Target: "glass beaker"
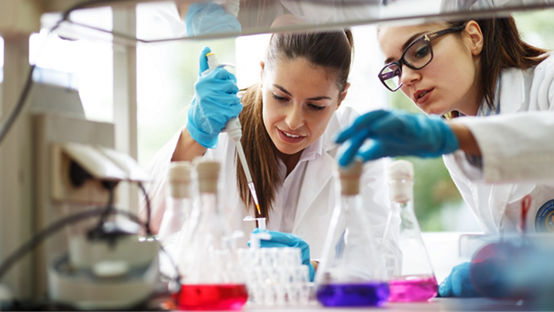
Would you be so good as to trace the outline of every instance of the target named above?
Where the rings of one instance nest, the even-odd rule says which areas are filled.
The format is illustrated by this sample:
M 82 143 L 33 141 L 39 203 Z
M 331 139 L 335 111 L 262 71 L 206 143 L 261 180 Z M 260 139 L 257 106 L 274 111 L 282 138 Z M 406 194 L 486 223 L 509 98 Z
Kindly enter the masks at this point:
M 234 248 L 232 234 L 222 212 L 218 198 L 218 183 L 220 167 L 219 162 L 202 160 L 196 164 L 196 169 L 198 181 L 198 206 L 194 208 L 198 213 L 194 227 L 191 232 L 190 240 L 181 254 L 179 265 L 182 276 L 180 292 L 176 296 L 177 305 L 180 309 L 191 310 L 240 310 L 247 300 L 248 295 L 242 271 L 238 264 L 238 259 Z
M 414 172 L 412 163 L 405 160 L 396 160 L 391 163 L 388 168 L 388 174 L 390 189 L 390 195 L 392 203 L 392 209 L 391 213 L 399 215 L 400 222 L 399 235 L 399 246 L 401 253 L 401 257 L 392 272 L 389 272 L 389 280 L 390 294 L 389 301 L 398 302 L 426 301 L 436 296 L 438 289 L 437 283 L 426 248 L 423 241 L 419 225 L 414 212 L 413 203 L 413 190 Z
M 335 206 L 331 220 L 328 234 L 323 251 L 323 257 L 316 274 L 316 297 L 323 306 L 379 306 L 386 302 L 389 295 L 389 289 L 385 278 L 383 260 L 376 252 L 374 237 L 371 232 L 367 212 L 362 206 L 359 190 L 360 179 L 362 172 L 362 163 L 354 162 L 350 167 L 339 169 L 340 181 L 340 202 Z M 334 240 L 336 236 L 342 236 L 337 245 Z M 338 226 L 341 222 L 345 222 L 345 230 Z

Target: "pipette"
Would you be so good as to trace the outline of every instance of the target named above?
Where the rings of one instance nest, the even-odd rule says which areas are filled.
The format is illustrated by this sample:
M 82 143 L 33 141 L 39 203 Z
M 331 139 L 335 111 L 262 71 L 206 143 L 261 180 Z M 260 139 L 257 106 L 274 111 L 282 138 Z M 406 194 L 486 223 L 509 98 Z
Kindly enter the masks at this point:
M 224 129 L 229 135 L 236 145 L 237 153 L 246 177 L 248 186 L 251 194 L 259 216 L 261 216 L 261 213 L 256 191 L 254 185 L 246 159 L 242 145 L 240 140 L 242 135 L 242 131 L 240 122 L 238 118 L 234 117 L 228 121 Z M 212 51 L 206 54 L 209 70 L 213 69 L 220 65 L 218 63 L 215 55 Z

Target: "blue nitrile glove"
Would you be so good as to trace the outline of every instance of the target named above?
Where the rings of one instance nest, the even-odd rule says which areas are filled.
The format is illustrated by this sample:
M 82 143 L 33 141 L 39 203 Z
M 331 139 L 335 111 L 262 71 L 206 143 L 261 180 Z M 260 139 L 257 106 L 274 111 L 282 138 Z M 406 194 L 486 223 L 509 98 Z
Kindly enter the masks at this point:
M 271 240 L 260 239 L 260 247 L 264 248 L 277 247 L 293 247 L 300 248 L 301 252 L 302 264 L 309 266 L 309 275 L 310 281 L 313 281 L 315 273 L 314 267 L 311 263 L 310 258 L 310 253 L 309 246 L 304 240 L 297 236 L 292 234 L 274 231 L 261 230 L 257 228 L 253 230 L 253 233 L 258 233 L 262 231 L 269 233 L 271 236 Z
M 200 56 L 200 63 L 199 76 L 198 80 L 195 84 L 195 94 L 190 106 L 188 113 L 188 119 L 187 128 L 193 139 L 206 148 L 213 148 L 217 143 L 217 139 L 219 134 L 231 118 L 238 116 L 242 109 L 242 105 L 237 95 L 238 89 L 235 76 L 222 67 L 217 67 L 207 72 L 208 66 L 206 54 L 212 51 L 206 46 Z
M 190 5 L 185 16 L 186 31 L 188 36 L 194 36 L 214 33 L 218 33 L 241 32 L 241 25 L 235 16 L 226 12 L 223 7 L 211 1 L 208 2 L 194 3 Z
M 439 286 L 438 291 L 438 297 L 480 297 L 481 295 L 477 292 L 472 283 L 470 277 L 470 262 L 466 262 L 453 267 L 451 272 Z
M 458 140 L 448 125 L 439 116 L 429 116 L 421 114 L 413 114 L 396 110 L 375 110 L 358 117 L 351 126 L 341 131 L 335 140 L 338 144 L 347 141 L 351 144 L 339 155 L 339 164 L 346 167 L 357 155 L 365 161 L 390 156 L 408 156 L 435 157 L 456 151 L 459 147 Z M 366 139 L 373 139 L 369 147 L 361 148 Z

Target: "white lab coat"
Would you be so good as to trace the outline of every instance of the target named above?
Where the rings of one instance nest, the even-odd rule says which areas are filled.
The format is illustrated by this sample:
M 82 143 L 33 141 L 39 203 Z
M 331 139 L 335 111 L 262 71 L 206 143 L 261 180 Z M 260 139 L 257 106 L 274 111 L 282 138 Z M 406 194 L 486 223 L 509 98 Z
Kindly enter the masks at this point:
M 334 175 L 336 164 L 335 156 L 338 148 L 333 142 L 333 137 L 340 129 L 350 125 L 358 115 L 350 107 L 341 107 L 332 117 L 321 139 L 322 155 L 308 162 L 304 171 L 294 171 L 289 174 L 302 174 L 303 176 L 292 229 L 292 233 L 304 239 L 309 245 L 312 259 L 320 259 L 333 208 L 337 202 L 337 185 L 338 179 Z M 218 160 L 222 163 L 220 197 L 225 205 L 225 211 L 232 213 L 234 217 L 229 218 L 234 226 L 241 228 L 245 235 L 245 240 L 254 227 L 254 223 L 241 221 L 247 214 L 238 194 L 236 179 L 236 161 L 234 144 L 224 132 L 219 137 L 217 148 L 208 151 L 204 157 Z M 369 226 L 377 239 L 381 239 L 389 211 L 388 186 L 386 182 L 385 170 L 387 159 L 365 163 L 362 179 L 362 201 L 370 216 L 371 222 Z M 152 203 L 152 225 L 154 232 L 158 230 L 164 210 L 166 175 L 171 156 L 176 145 L 179 136 L 177 133 L 158 153 L 154 159 L 152 168 L 153 182 L 148 188 Z M 397 236 L 395 231 L 400 220 L 391 220 L 393 231 L 388 237 L 387 244 L 395 250 Z M 344 222 L 340 222 L 340 229 L 334 239 L 337 242 L 345 227 Z M 281 229 L 268 227 L 268 229 L 280 231 Z M 141 215 L 145 216 L 143 208 Z
M 552 173 L 554 164 L 552 160 L 552 137 L 554 133 L 546 133 L 538 131 L 533 122 L 511 123 L 516 116 L 510 116 L 503 122 L 472 122 L 471 117 L 464 120 L 475 136 L 482 152 L 483 172 L 468 161 L 465 154 L 460 151 L 443 157 L 445 163 L 466 204 L 470 207 L 487 233 L 497 233 L 502 229 L 515 230 L 520 220 L 521 200 L 527 193 L 531 195 L 532 201 L 526 221 L 527 231 L 535 231 L 535 223 L 548 224 L 551 218 L 550 213 L 554 211 L 554 180 L 545 180 L 542 173 L 535 182 L 513 183 L 500 183 L 519 180 L 518 173 L 527 181 L 531 172 L 541 171 L 540 166 L 534 169 L 524 163 L 538 161 Z M 499 114 L 504 115 L 530 111 L 550 111 L 548 115 L 554 110 L 554 56 L 550 56 L 538 65 L 525 71 L 513 68 L 506 69 L 501 72 L 497 103 L 501 103 Z M 526 117 L 535 119 L 535 125 L 547 125 L 552 123 L 552 116 L 546 116 L 544 120 L 536 113 Z M 537 133 L 533 140 L 527 141 L 526 137 L 532 133 Z M 544 142 L 542 147 L 536 147 L 537 142 Z M 494 184 L 485 181 L 499 182 Z M 503 133 L 498 139 L 499 132 Z M 509 168 L 513 166 L 521 168 Z

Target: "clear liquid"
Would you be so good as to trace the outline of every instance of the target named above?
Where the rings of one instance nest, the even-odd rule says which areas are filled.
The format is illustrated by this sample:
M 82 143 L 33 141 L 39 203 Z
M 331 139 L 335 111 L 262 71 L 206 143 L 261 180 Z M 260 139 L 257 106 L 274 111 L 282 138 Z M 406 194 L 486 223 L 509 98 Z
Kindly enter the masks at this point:
M 175 300 L 179 309 L 184 310 L 241 310 L 248 298 L 248 294 L 246 286 L 243 284 L 183 284 L 181 287 L 180 292 L 175 295 Z
M 389 285 L 385 282 L 368 282 L 366 283 L 322 284 L 318 287 L 316 296 L 318 300 L 322 305 L 330 307 L 351 306 L 369 306 L 373 307 L 380 306 L 385 302 L 389 296 Z
M 438 287 L 437 282 L 434 276 L 424 276 L 406 276 L 401 279 L 398 279 L 389 281 L 390 293 L 389 301 L 394 302 L 404 302 L 427 301 L 437 295 Z

